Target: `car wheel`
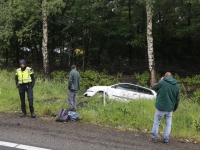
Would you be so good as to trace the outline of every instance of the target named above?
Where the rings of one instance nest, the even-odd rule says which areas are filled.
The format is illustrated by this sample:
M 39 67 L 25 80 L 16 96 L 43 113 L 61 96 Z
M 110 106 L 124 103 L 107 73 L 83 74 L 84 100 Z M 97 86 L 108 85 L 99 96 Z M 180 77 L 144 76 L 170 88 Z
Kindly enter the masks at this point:
M 100 91 L 96 93 L 95 96 L 99 97 L 103 97 L 103 93 L 104 92 Z
M 100 91 L 96 93 L 95 96 L 99 97 L 103 97 L 103 93 L 104 95 L 103 91 Z M 106 94 L 105 92 L 105 96 L 108 96 L 107 92 Z

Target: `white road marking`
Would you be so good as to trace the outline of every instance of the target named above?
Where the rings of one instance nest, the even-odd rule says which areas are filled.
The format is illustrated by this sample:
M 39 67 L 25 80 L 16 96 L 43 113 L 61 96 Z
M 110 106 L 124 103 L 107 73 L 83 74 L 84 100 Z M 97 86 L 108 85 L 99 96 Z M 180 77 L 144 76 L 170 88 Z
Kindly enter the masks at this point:
M 10 147 L 24 150 L 51 150 L 49 149 L 48 149 L 36 147 L 26 145 L 16 144 L 18 143 L 13 143 L 2 141 L 0 141 L 0 146 Z

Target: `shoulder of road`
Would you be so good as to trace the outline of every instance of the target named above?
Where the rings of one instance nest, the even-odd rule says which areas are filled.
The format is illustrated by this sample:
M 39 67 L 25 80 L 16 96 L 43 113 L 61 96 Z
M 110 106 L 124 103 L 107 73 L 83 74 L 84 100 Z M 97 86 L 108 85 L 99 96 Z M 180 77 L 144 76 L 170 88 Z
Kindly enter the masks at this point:
M 138 131 L 120 130 L 110 127 L 105 127 L 77 122 L 71 121 L 64 123 L 59 123 L 52 120 L 46 120 L 39 118 L 33 119 L 29 117 L 21 118 L 17 115 L 11 114 L 0 113 L 0 134 L 1 132 L 0 141 L 15 143 L 19 145 L 29 145 L 33 147 L 39 147 L 47 149 L 58 150 L 67 150 L 71 149 L 88 150 L 105 150 L 109 149 L 116 150 L 124 150 L 135 149 L 139 150 L 150 149 L 169 149 L 178 150 L 187 149 L 200 150 L 200 146 L 198 144 L 188 143 L 183 143 L 173 137 L 168 144 L 163 144 L 161 140 L 156 143 L 152 143 L 148 140 L 151 134 L 145 134 Z

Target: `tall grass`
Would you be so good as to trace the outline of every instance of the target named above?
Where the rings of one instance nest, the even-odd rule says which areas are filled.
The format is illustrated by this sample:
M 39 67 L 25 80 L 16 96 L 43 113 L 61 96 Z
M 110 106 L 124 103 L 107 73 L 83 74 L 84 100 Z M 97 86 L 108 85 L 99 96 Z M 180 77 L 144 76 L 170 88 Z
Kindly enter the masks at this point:
M 37 79 L 34 89 L 33 88 L 34 94 L 34 102 L 35 112 L 39 115 L 45 115 L 56 114 L 59 109 L 63 107 L 67 108 L 66 97 L 67 99 L 67 81 L 61 82 L 57 82 L 39 79 Z M 12 113 L 21 111 L 20 105 L 20 101 L 18 89 L 16 87 L 14 79 L 15 75 L 14 71 L 11 73 L 4 70 L 2 70 L 0 76 L 0 85 L 1 89 L 0 100 L 0 112 L 8 112 Z M 27 113 L 28 111 L 28 100 L 26 101 L 27 105 Z
M 95 97 L 87 99 L 89 101 L 87 105 L 79 111 L 82 116 L 82 120 L 85 121 L 102 125 L 107 125 L 121 128 L 126 129 L 138 130 L 146 132 L 151 132 L 154 117 L 155 109 L 155 100 L 137 100 L 126 103 L 114 101 L 109 101 L 107 105 L 104 108 L 102 98 Z M 180 137 L 184 138 L 184 137 L 196 139 L 200 140 L 200 118 L 199 114 L 200 110 L 200 106 L 190 102 L 182 99 L 180 103 L 179 107 L 175 113 L 174 111 L 173 118 L 172 131 L 171 135 L 175 137 Z M 160 125 L 160 133 L 164 132 L 165 123 L 163 119 Z

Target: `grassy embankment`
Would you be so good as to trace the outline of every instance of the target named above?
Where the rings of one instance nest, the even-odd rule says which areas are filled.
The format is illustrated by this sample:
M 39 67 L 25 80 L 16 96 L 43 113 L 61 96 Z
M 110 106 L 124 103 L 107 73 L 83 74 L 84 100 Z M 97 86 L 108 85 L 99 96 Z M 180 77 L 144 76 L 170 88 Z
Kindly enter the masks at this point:
M 151 130 L 153 122 L 153 118 L 155 110 L 154 106 L 155 100 L 152 101 L 148 100 L 142 100 L 134 101 L 127 103 L 112 101 L 107 100 L 107 104 L 104 108 L 102 98 L 98 97 L 90 98 L 86 98 L 82 96 L 85 89 L 92 85 L 107 85 L 112 84 L 117 82 L 118 78 L 123 75 L 119 74 L 115 77 L 109 77 L 105 75 L 99 74 L 96 72 L 89 71 L 85 73 L 81 72 L 82 78 L 82 89 L 79 93 L 78 100 L 78 113 L 80 113 L 82 122 L 91 123 L 102 125 L 111 126 L 117 127 L 123 129 L 140 130 L 146 132 Z M 199 84 L 197 81 L 200 77 L 180 79 L 177 75 L 179 81 L 187 82 L 187 85 L 181 84 L 182 89 L 181 100 L 178 110 L 174 113 L 173 117 L 172 136 L 194 139 L 200 140 L 200 114 L 199 116 L 200 108 L 199 103 L 200 93 L 198 89 L 189 97 L 185 94 L 195 87 L 191 86 Z M 67 108 L 67 102 L 66 104 L 67 94 L 67 81 L 64 72 L 56 72 L 52 75 L 54 76 L 54 80 L 48 81 L 41 78 L 36 74 L 37 79 L 36 84 L 34 88 L 34 103 L 37 116 L 46 116 L 57 115 L 59 108 Z M 18 91 L 15 85 L 14 76 L 14 72 L 8 72 L 4 70 L 0 72 L 0 112 L 13 113 L 20 113 L 20 103 Z M 140 75 L 134 74 L 139 80 L 139 84 L 146 84 L 147 79 L 146 74 Z M 160 131 L 163 132 L 164 130 L 164 122 L 163 120 L 160 127 Z M 63 78 L 64 75 L 64 80 L 59 78 Z M 199 86 L 195 86 L 196 89 Z

